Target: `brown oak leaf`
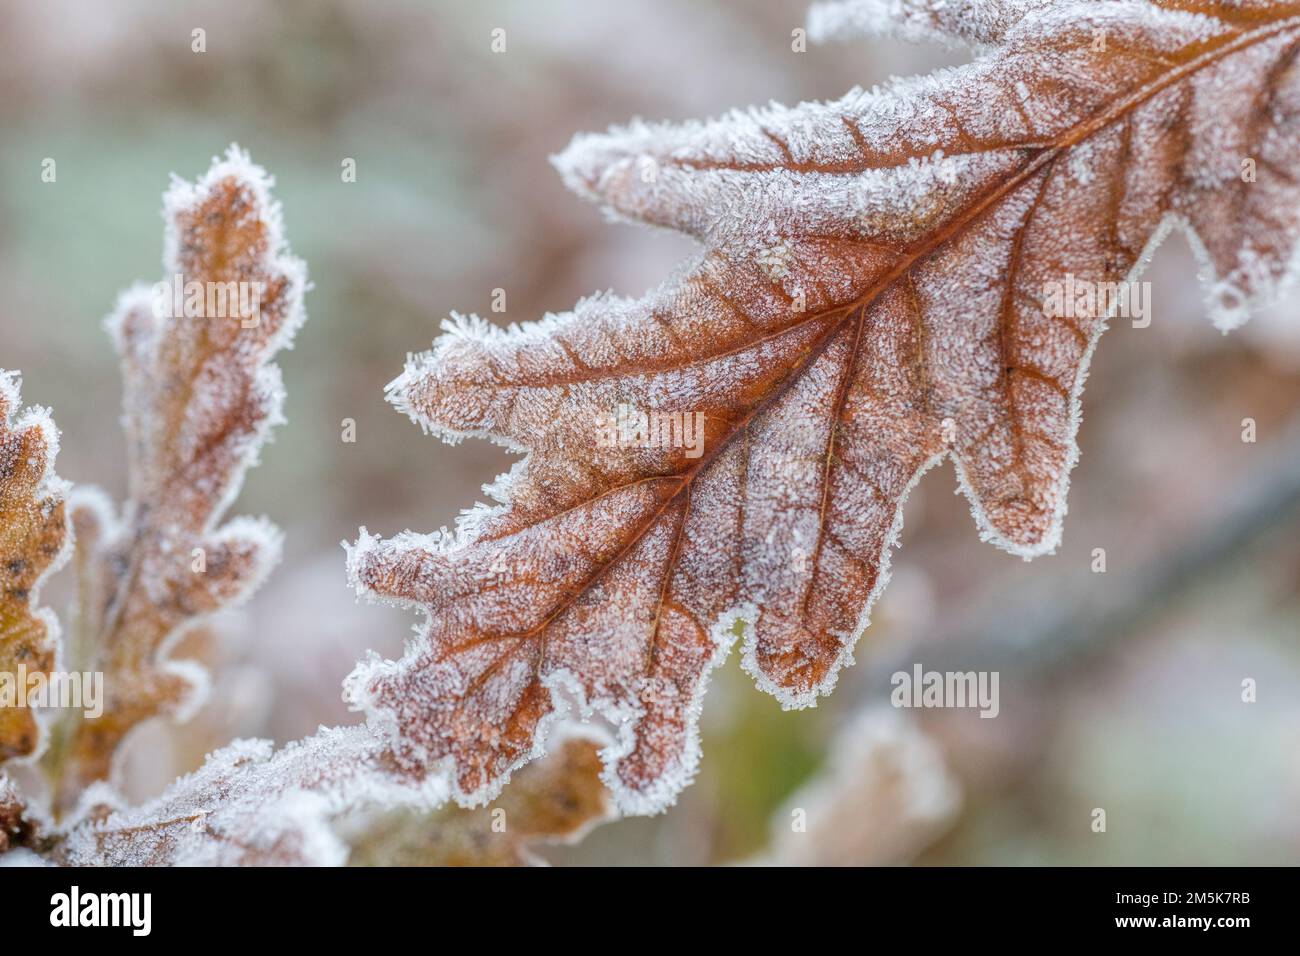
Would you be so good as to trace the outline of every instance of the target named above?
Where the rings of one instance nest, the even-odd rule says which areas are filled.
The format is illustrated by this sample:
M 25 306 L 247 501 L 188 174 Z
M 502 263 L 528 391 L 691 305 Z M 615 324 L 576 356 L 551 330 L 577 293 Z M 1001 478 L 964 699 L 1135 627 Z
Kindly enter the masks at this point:
M 90 786 L 83 797 L 84 812 L 58 843 L 55 859 L 67 865 L 258 865 L 343 865 L 349 850 L 333 829 L 334 817 L 376 799 L 388 806 L 414 805 L 433 806 L 445 799 L 445 787 L 435 782 L 424 792 L 395 783 L 381 745 L 365 727 L 322 728 L 316 735 L 275 750 L 270 740 L 239 740 L 209 755 L 202 768 L 177 780 L 156 798 L 138 806 L 126 807 L 117 791 L 101 781 Z
M 693 776 L 699 756 L 696 724 L 708 673 L 727 655 L 734 621 L 745 621 L 742 665 L 787 707 L 807 707 L 832 689 L 886 580 L 908 490 L 936 463 L 950 458 L 983 538 L 1026 558 L 1054 550 L 1060 536 L 1088 361 L 1113 307 L 1053 307 L 1053 290 L 1123 290 L 1171 228 L 1185 228 L 1202 256 L 1213 318 L 1226 330 L 1292 278 L 1300 209 L 1300 3 L 1265 0 L 891 0 L 867 0 L 817 14 L 821 32 L 857 27 L 975 44 L 972 63 L 827 102 L 753 109 L 703 123 L 631 126 L 577 139 L 554 161 L 567 184 L 620 218 L 679 230 L 699 240 L 703 252 L 678 275 L 637 300 L 597 294 L 564 314 L 508 331 L 460 317 L 388 387 L 394 405 L 446 440 L 485 436 L 527 456 L 487 490 L 497 503 L 464 514 L 456 531 L 381 539 L 364 532 L 350 551 L 350 573 L 361 592 L 425 610 L 427 623 L 399 662 L 366 661 L 351 677 L 349 694 L 411 772 L 450 767 L 461 802 L 483 802 L 538 748 L 539 728 L 571 705 L 618 723 L 622 737 L 606 754 L 608 782 L 627 812 L 660 811 Z
M 22 845 L 30 839 L 33 828 L 31 823 L 27 818 L 27 807 L 22 795 L 4 772 L 0 772 L 0 854 L 4 854 L 13 848 Z
M 200 769 L 174 782 L 162 795 L 137 807 L 124 806 L 119 795 L 100 782 L 86 792 L 87 813 L 56 842 L 55 859 L 67 865 L 340 865 L 352 858 L 357 864 L 520 865 L 538 862 L 530 850 L 532 843 L 572 841 L 611 815 L 609 795 L 600 781 L 599 749 L 610 742 L 605 735 L 561 727 L 551 757 L 528 769 L 497 807 L 504 815 L 446 808 L 450 790 L 444 779 L 410 780 L 395 766 L 387 745 L 364 726 L 321 729 L 316 735 L 275 750 L 269 740 L 241 740 L 211 754 Z
M 118 745 L 132 726 L 159 714 L 182 716 L 200 701 L 207 675 L 196 663 L 171 659 L 170 650 L 189 626 L 251 594 L 279 557 L 279 532 L 265 519 L 237 518 L 220 523 L 271 428 L 280 421 L 284 389 L 272 357 L 289 343 L 305 316 L 301 302 L 307 278 L 303 263 L 289 254 L 282 233 L 279 205 L 270 198 L 271 179 L 235 146 L 194 185 L 176 178 L 164 198 L 166 279 L 156 286 L 138 285 L 124 292 L 106 324 L 120 355 L 125 392 L 123 420 L 129 452 L 129 493 L 119 520 L 105 494 L 79 489 L 73 505 L 80 597 L 70 655 L 79 670 L 104 672 L 106 699 L 102 717 L 86 720 L 76 711 L 58 727 L 45 762 L 58 811 L 67 811 L 87 784 L 107 776 Z
M 59 435 L 47 411 L 36 407 L 20 413 L 19 381 L 16 374 L 0 371 L 0 761 L 32 755 L 37 749 L 41 731 L 28 701 L 29 677 L 48 674 L 55 667 L 58 621 L 50 611 L 35 605 L 41 582 L 64 561 L 70 540 L 65 505 L 66 485 L 53 474 Z

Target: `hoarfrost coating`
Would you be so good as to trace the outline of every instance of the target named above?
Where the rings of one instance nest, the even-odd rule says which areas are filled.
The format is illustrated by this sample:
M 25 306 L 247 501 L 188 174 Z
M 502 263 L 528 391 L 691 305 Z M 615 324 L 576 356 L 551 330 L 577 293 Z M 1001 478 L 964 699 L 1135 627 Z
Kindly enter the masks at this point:
M 1223 3 L 1219 18 L 1152 1 L 865 2 L 819 6 L 815 33 L 871 29 L 925 39 L 937 34 L 978 48 L 971 64 L 848 94 L 837 101 L 739 110 L 708 122 L 630 125 L 577 139 L 553 160 L 565 183 L 616 218 L 685 232 L 704 247 L 677 275 L 637 300 L 601 293 L 541 322 L 499 330 L 474 317 L 454 319 L 430 352 L 409 359 L 389 398 L 423 428 L 451 441 L 482 436 L 527 455 L 486 489 L 493 502 L 464 512 L 454 532 L 361 537 L 349 551 L 349 570 L 361 593 L 424 610 L 422 630 L 401 661 L 363 663 L 349 682 L 354 699 L 408 767 L 451 768 L 458 800 L 489 800 L 511 769 L 538 754 L 538 733 L 575 698 L 579 708 L 619 722 L 623 741 L 608 753 L 608 779 L 623 809 L 651 813 L 667 805 L 698 764 L 697 721 L 703 687 L 744 623 L 743 666 L 787 707 L 809 706 L 833 687 L 886 580 L 907 494 L 925 471 L 950 458 L 982 538 L 1026 559 L 1053 551 L 1060 540 L 1087 368 L 1108 316 L 1048 316 L 1041 290 L 1070 276 L 1095 285 L 1133 282 L 1171 229 L 1184 228 L 1201 256 L 1211 318 L 1228 329 L 1293 282 L 1300 206 L 1289 170 L 1300 147 L 1299 17 Z M 693 461 L 673 447 L 592 447 L 590 420 L 615 405 L 702 410 L 705 452 Z M 1243 190 L 1241 156 L 1272 172 Z

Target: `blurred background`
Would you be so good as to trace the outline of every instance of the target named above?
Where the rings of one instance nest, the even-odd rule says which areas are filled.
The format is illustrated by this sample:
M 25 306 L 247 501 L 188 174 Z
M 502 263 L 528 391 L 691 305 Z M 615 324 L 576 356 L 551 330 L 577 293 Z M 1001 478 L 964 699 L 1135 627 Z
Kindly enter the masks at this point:
M 805 22 L 803 1 L 593 0 L 182 2 L 0 1 L 0 366 L 24 372 L 24 401 L 51 406 L 64 438 L 57 469 L 65 479 L 125 491 L 116 361 L 99 323 L 123 286 L 161 279 L 160 196 L 171 172 L 192 179 L 233 141 L 275 175 L 292 249 L 310 264 L 309 320 L 281 364 L 288 392 L 286 417 L 231 513 L 267 514 L 287 532 L 285 561 L 248 606 L 218 622 L 220 675 L 213 704 L 187 728 L 146 727 L 128 755 L 133 797 L 147 797 L 234 735 L 296 739 L 323 723 L 350 722 L 338 684 L 365 649 L 398 656 L 414 616 L 354 602 L 338 545 L 364 525 L 382 535 L 447 526 L 512 459 L 487 442 L 448 447 L 424 435 L 382 399 L 408 352 L 426 349 L 452 309 L 506 322 L 533 320 L 602 288 L 639 295 L 691 251 L 679 236 L 604 222 L 597 209 L 566 193 L 547 162 L 575 133 L 629 120 L 705 117 L 758 102 L 834 98 L 850 88 L 959 61 L 952 51 L 880 41 L 791 50 L 791 31 Z M 556 863 L 859 862 L 949 864 L 1300 863 L 1300 318 L 1293 300 L 1226 338 L 1206 320 L 1186 239 L 1171 237 L 1153 265 L 1153 324 L 1140 330 L 1121 320 L 1107 335 L 1092 367 L 1062 549 L 1028 564 L 980 542 L 949 465 L 930 473 L 911 498 L 893 579 L 835 695 L 814 710 L 790 714 L 752 687 L 733 657 L 714 680 L 705 714 L 701 775 L 666 816 L 614 822 L 545 855 Z M 928 670 L 985 669 L 1000 672 L 1001 713 L 891 710 L 889 674 L 919 662 Z M 790 808 L 818 805 L 833 823 L 792 834 Z M 57 183 L 40 182 L 43 158 L 57 160 Z M 491 313 L 493 289 L 506 290 L 507 313 Z M 340 441 L 342 419 L 356 420 L 356 443 Z M 341 182 L 343 159 L 356 159 L 356 183 Z M 191 52 L 193 29 L 206 30 L 206 53 Z M 1106 810 L 1106 833 L 1093 832 L 1093 809 Z M 1256 422 L 1257 442 L 1241 440 L 1245 418 Z M 1257 701 L 1242 702 L 1244 680 L 1257 682 Z M 505 30 L 506 52 L 489 47 L 496 28 Z

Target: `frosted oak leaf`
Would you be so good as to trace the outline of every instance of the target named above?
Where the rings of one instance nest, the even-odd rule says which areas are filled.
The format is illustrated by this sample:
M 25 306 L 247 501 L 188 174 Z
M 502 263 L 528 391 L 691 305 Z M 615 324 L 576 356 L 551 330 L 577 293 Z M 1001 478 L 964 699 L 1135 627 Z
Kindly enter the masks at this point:
M 123 806 L 120 796 L 101 781 L 86 791 L 87 813 L 56 842 L 54 858 L 65 865 L 311 865 L 532 865 L 541 862 L 532 850 L 539 844 L 576 841 L 592 827 L 611 818 L 609 796 L 599 778 L 599 749 L 610 740 L 593 728 L 556 727 L 550 757 L 527 769 L 492 810 L 469 811 L 447 806 L 447 785 L 437 777 L 412 783 L 393 767 L 387 745 L 363 726 L 320 729 L 317 734 L 275 750 L 269 740 L 239 740 L 210 755 L 201 769 L 176 781 L 156 798 L 136 807 Z M 6 822 L 5 791 L 0 777 L 0 828 Z M 8 816 L 18 821 L 21 806 L 16 804 Z
M 601 781 L 600 749 L 609 742 L 605 734 L 592 734 L 590 728 L 562 728 L 548 743 L 548 757 L 522 768 L 492 806 L 468 810 L 450 804 L 431 812 L 404 810 L 383 814 L 348 839 L 354 847 L 349 865 L 420 866 L 546 866 L 546 860 L 535 851 L 543 844 L 575 844 L 593 827 L 613 817 L 609 793 Z
M 38 750 L 40 730 L 33 710 L 25 705 L 29 686 L 28 678 L 47 674 L 55 667 L 58 621 L 50 611 L 39 607 L 36 600 L 41 582 L 65 559 L 70 538 L 65 504 L 66 486 L 54 473 L 54 461 L 58 451 L 58 432 L 46 409 L 21 410 L 18 375 L 0 370 L 0 763 L 10 758 L 29 757 Z
M 349 553 L 350 574 L 363 593 L 424 609 L 428 620 L 402 660 L 363 662 L 348 691 L 411 772 L 451 768 L 458 799 L 481 803 L 536 751 L 541 727 L 571 705 L 617 722 L 622 736 L 604 755 L 607 781 L 626 812 L 656 812 L 671 802 L 698 765 L 697 718 L 708 674 L 727 654 L 736 620 L 745 621 L 742 665 L 787 707 L 807 707 L 832 688 L 885 582 L 907 492 L 927 469 L 950 457 L 983 538 L 1026 558 L 1052 551 L 1060 539 L 1086 369 L 1107 315 L 1056 316 L 1044 308 L 1044 289 L 1067 278 L 1095 284 L 1131 281 L 1172 227 L 1186 228 L 1202 257 L 1213 319 L 1230 328 L 1293 278 L 1300 201 L 1294 169 L 1300 153 L 1300 3 L 1125 0 L 868 0 L 820 7 L 813 22 L 822 35 L 845 29 L 947 39 L 977 48 L 970 64 L 826 102 L 755 109 L 698 124 L 632 126 L 578 138 L 554 161 L 566 183 L 619 218 L 679 230 L 700 240 L 702 253 L 676 276 L 638 300 L 598 294 L 565 314 L 508 331 L 459 318 L 389 386 L 391 401 L 425 428 L 449 440 L 485 436 L 527 455 L 487 490 L 497 503 L 465 513 L 454 532 L 360 537 Z M 623 448 L 593 441 L 592 423 L 619 406 L 704 414 L 704 454 L 692 459 L 670 442 Z M 1239 176 L 1243 156 L 1256 160 L 1257 182 Z
M 89 782 L 107 777 L 119 742 L 141 721 L 159 715 L 183 716 L 201 700 L 207 673 L 194 662 L 173 660 L 169 653 L 182 634 L 205 616 L 240 601 L 258 586 L 279 557 L 280 534 L 266 519 L 222 519 L 273 426 L 282 419 L 283 387 L 273 356 L 289 344 L 304 318 L 305 265 L 288 252 L 271 178 L 234 145 L 195 184 L 176 178 L 164 197 L 165 239 L 163 283 L 135 286 L 123 293 L 105 324 L 121 358 L 130 491 L 118 518 L 108 497 L 93 489 L 78 490 L 71 507 L 77 542 L 78 602 L 71 662 L 79 670 L 104 672 L 107 698 L 102 718 L 83 721 L 75 711 L 56 728 L 44 763 L 57 811 L 68 811 Z

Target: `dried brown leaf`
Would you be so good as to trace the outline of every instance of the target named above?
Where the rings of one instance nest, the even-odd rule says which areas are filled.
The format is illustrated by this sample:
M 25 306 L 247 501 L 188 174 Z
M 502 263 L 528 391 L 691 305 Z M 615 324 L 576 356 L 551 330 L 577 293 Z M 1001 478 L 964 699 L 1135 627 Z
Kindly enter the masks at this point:
M 830 102 L 758 109 L 705 123 L 632 127 L 579 138 L 555 161 L 567 183 L 618 217 L 684 231 L 705 245 L 697 262 L 639 300 L 601 294 L 541 323 L 505 330 L 459 319 L 389 387 L 394 404 L 443 438 L 488 437 L 528 456 L 488 491 L 499 504 L 470 511 L 454 533 L 359 538 L 349 568 L 362 593 L 426 610 L 429 622 L 400 662 L 367 661 L 353 676 L 349 692 L 410 774 L 453 771 L 458 799 L 471 805 L 492 798 L 513 768 L 539 753 L 539 730 L 573 702 L 622 725 L 605 776 L 625 811 L 660 811 L 696 771 L 698 710 L 708 674 L 728 652 L 733 621 L 746 621 L 743 666 L 787 707 L 807 707 L 833 687 L 886 580 L 907 493 L 925 471 L 950 457 L 983 538 L 1026 558 L 1052 551 L 1059 540 L 1087 367 L 1107 311 L 1055 318 L 1045 306 L 1050 283 L 1121 283 L 1134 278 L 1171 227 L 1185 227 L 1203 256 L 1214 320 L 1227 329 L 1291 279 L 1300 216 L 1300 3 L 1271 0 L 948 0 L 861 1 L 858 22 L 978 44 L 983 51 L 971 64 Z M 668 441 L 609 429 L 619 406 L 669 417 Z M 702 448 L 691 433 L 702 415 Z
M 202 768 L 176 781 L 160 796 L 137 807 L 122 806 L 120 796 L 104 783 L 96 783 L 85 793 L 86 812 L 57 845 L 56 860 L 67 865 L 340 865 L 346 861 L 347 848 L 331 827 L 334 817 L 381 795 L 398 799 L 383 758 L 383 747 L 364 728 L 322 729 L 317 735 L 275 751 L 269 740 L 239 740 L 210 755 Z M 436 788 L 429 793 L 428 807 L 442 799 Z M 418 803 L 422 796 L 413 790 L 403 796 Z
M 387 814 L 364 827 L 349 840 L 355 848 L 348 862 L 353 865 L 418 866 L 523 866 L 546 865 L 534 851 L 538 845 L 577 842 L 594 826 L 613 817 L 612 798 L 601 780 L 600 748 L 609 742 L 598 735 L 567 733 L 547 757 L 522 769 L 492 806 L 473 809 L 444 806 L 431 814 L 405 810 Z
M 59 435 L 47 411 L 36 407 L 20 413 L 19 380 L 15 374 L 0 371 L 0 761 L 34 754 L 41 734 L 33 709 L 27 706 L 28 677 L 51 672 L 55 666 L 58 623 L 52 613 L 35 605 L 41 582 L 65 559 L 70 538 L 65 507 L 66 486 L 53 474 Z

